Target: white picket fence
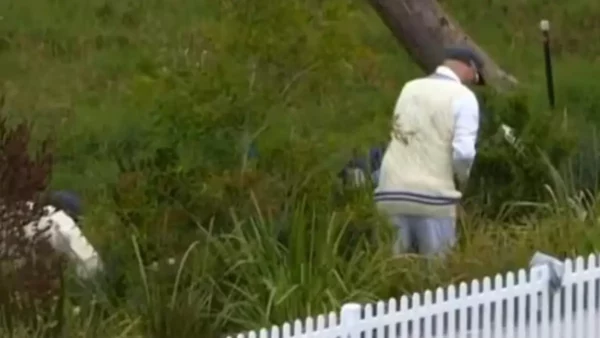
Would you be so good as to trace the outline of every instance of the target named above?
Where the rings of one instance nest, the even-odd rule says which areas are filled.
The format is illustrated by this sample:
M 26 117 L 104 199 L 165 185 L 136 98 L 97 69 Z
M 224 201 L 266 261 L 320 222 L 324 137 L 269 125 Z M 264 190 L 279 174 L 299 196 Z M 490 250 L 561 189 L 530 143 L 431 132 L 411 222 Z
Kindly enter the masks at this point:
M 516 274 L 512 272 L 454 286 L 401 297 L 399 301 L 392 299 L 371 304 L 350 303 L 343 306 L 339 315 L 334 312 L 285 324 L 279 327 L 239 334 L 229 338 L 464 338 L 600 338 L 600 256 L 590 255 L 587 259 L 580 257 L 560 263 L 560 271 L 550 264 L 535 266 L 527 270 L 521 269 Z

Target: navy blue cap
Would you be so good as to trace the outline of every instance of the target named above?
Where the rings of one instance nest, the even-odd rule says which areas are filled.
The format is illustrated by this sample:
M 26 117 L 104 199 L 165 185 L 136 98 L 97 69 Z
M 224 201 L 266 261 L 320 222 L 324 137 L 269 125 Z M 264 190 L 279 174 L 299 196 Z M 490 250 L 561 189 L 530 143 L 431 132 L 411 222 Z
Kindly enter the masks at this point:
M 445 59 L 450 59 L 459 61 L 464 63 L 470 66 L 474 65 L 478 73 L 479 81 L 475 84 L 480 85 L 484 85 L 485 81 L 483 75 L 484 63 L 481 57 L 474 51 L 470 47 L 456 46 L 454 47 L 449 47 L 445 49 L 444 54 Z
M 59 209 L 63 210 L 72 217 L 77 218 L 82 215 L 83 209 L 81 198 L 74 192 L 65 190 L 52 191 L 49 198 L 50 200 L 50 204 Z

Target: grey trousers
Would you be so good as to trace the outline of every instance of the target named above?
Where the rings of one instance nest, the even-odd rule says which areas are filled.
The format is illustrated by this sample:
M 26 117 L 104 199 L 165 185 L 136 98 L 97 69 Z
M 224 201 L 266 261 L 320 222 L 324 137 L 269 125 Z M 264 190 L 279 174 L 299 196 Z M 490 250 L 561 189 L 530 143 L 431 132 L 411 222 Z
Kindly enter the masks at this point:
M 451 217 L 445 218 L 438 218 L 409 215 L 391 215 L 390 219 L 396 231 L 396 236 L 394 246 L 394 254 L 411 253 L 417 253 L 422 255 L 431 256 L 443 255 L 453 248 L 456 241 L 456 219 Z

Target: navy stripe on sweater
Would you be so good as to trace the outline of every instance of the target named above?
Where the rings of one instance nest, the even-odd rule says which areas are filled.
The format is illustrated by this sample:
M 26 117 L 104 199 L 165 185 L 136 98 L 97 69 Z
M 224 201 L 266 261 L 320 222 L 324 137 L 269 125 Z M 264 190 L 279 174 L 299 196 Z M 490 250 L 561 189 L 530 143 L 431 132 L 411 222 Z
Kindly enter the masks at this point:
M 411 192 L 399 191 L 391 192 L 375 192 L 374 197 L 375 201 L 382 202 L 391 201 L 406 202 L 410 202 L 428 205 L 443 206 L 456 204 L 461 198 L 454 198 L 428 195 Z

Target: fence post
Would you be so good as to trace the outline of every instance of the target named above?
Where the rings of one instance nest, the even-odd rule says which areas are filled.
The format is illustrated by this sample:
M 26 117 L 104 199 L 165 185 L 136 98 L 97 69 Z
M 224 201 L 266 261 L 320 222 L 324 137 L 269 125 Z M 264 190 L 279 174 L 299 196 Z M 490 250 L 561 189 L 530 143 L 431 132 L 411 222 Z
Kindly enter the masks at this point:
M 361 304 L 355 303 L 347 303 L 342 306 L 340 319 L 340 323 L 342 334 L 342 338 L 360 338 L 360 331 L 354 328 L 361 328 L 356 326 L 362 318 L 361 312 L 362 308 Z
M 565 272 L 564 263 L 557 258 L 540 252 L 536 252 L 530 261 L 530 267 L 541 266 L 546 265 L 548 269 L 549 276 L 549 285 L 551 293 L 558 291 L 562 285 Z

